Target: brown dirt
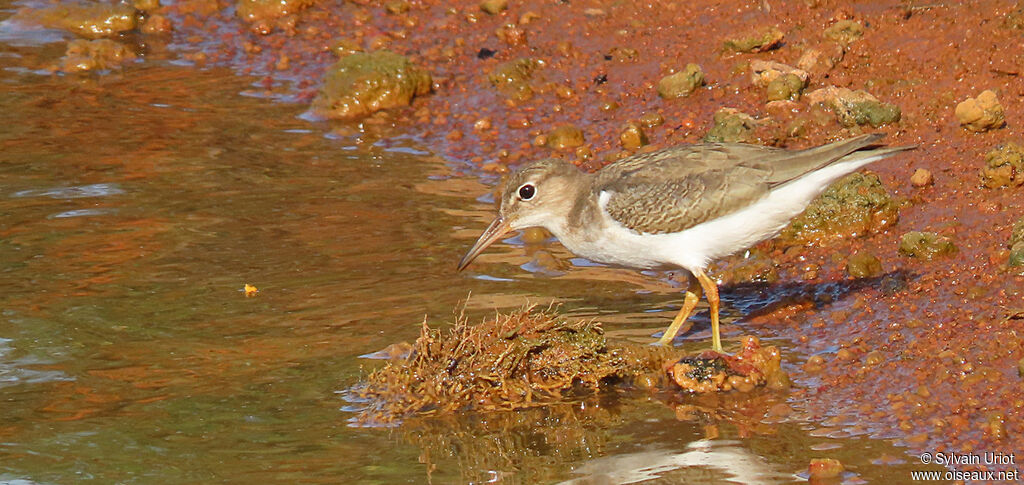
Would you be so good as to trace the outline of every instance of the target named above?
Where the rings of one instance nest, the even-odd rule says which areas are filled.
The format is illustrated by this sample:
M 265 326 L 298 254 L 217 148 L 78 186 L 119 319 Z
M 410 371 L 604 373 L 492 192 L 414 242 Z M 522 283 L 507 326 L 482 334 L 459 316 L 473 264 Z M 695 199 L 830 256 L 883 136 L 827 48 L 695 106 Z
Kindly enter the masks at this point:
M 1016 4 L 1004 1 L 920 3 L 880 1 L 851 4 L 827 1 L 722 3 L 658 1 L 605 4 L 594 1 L 559 2 L 524 0 L 495 16 L 482 12 L 476 2 L 413 1 L 406 12 L 389 13 L 382 2 L 318 2 L 260 35 L 234 17 L 226 1 L 190 0 L 166 8 L 177 37 L 207 51 L 207 61 L 230 64 L 245 73 L 265 76 L 266 90 L 300 101 L 312 100 L 325 68 L 335 60 L 330 48 L 342 37 L 367 50 L 389 49 L 411 57 L 435 77 L 435 94 L 415 100 L 411 108 L 376 116 L 378 123 L 399 125 L 467 170 L 505 170 L 507 165 L 552 153 L 536 139 L 557 125 L 571 124 L 583 129 L 586 143 L 574 153 L 597 155 L 580 163 L 591 170 L 622 154 L 618 138 L 622 126 L 646 113 L 657 112 L 666 122 L 645 131 L 652 148 L 699 140 L 710 127 L 714 111 L 727 106 L 769 121 L 758 133 L 762 142 L 795 147 L 809 146 L 867 131 L 887 132 L 887 144 L 918 144 L 922 147 L 871 167 L 904 203 L 898 224 L 887 232 L 788 251 L 767 243 L 761 247 L 778 263 L 782 280 L 816 289 L 845 279 L 845 255 L 865 251 L 878 256 L 884 269 L 906 271 L 907 279 L 879 277 L 830 304 L 807 304 L 809 290 L 740 322 L 758 333 L 794 339 L 801 355 L 825 354 L 825 363 L 813 376 L 797 369 L 795 395 L 811 416 L 901 440 L 916 451 L 1024 450 L 1024 417 L 1017 363 L 1024 355 L 1024 322 L 1014 310 L 1024 306 L 1024 279 L 1006 269 L 1011 223 L 1024 211 L 1020 189 L 981 189 L 978 174 L 988 150 L 1024 135 L 1024 52 Z M 809 47 L 820 51 L 806 90 L 834 86 L 864 91 L 901 109 L 901 121 L 878 127 L 842 127 L 831 113 L 789 100 L 767 105 L 764 89 L 753 86 L 746 66 L 755 58 L 795 65 Z M 486 74 L 500 64 L 524 57 L 545 61 L 530 99 L 512 101 L 491 86 Z M 997 89 L 1007 123 L 1001 128 L 978 133 L 962 129 L 954 114 L 956 104 L 987 89 Z M 901 258 L 897 253 L 900 234 L 928 230 L 950 238 L 960 250 L 954 256 L 929 261 Z M 706 85 L 687 97 L 664 100 L 657 95 L 657 81 L 692 62 L 703 68 Z M 777 27 L 785 36 L 779 47 L 750 55 L 724 50 L 723 41 L 766 27 Z M 842 48 L 824 36 L 825 30 L 845 19 L 863 25 L 863 35 Z M 913 188 L 909 176 L 919 167 L 934 173 L 934 185 Z

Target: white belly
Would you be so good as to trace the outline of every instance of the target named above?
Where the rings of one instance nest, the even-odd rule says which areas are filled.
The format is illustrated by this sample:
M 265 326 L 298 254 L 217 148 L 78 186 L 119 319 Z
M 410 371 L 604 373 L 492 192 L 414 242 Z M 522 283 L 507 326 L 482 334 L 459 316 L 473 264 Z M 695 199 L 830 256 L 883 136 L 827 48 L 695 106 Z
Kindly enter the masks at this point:
M 748 248 L 777 234 L 834 180 L 882 157 L 880 156 L 845 163 L 841 162 L 825 167 L 775 189 L 758 201 L 742 209 L 722 217 L 711 220 L 677 233 L 665 234 L 652 234 L 638 233 L 623 226 L 609 217 L 603 209 L 609 195 L 602 192 L 599 203 L 604 231 L 591 238 L 573 237 L 574 230 L 567 230 L 564 235 L 555 234 L 570 251 L 597 262 L 640 269 L 681 268 L 691 271 L 704 270 L 710 262 Z

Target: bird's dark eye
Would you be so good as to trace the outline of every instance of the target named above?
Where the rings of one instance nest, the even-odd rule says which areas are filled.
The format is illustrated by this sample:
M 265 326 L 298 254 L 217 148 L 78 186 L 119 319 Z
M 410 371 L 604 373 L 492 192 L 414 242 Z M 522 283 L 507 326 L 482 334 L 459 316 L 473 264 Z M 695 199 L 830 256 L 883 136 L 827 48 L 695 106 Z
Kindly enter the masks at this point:
M 519 188 L 518 193 L 521 200 L 529 200 L 534 197 L 536 190 L 534 185 L 530 184 L 524 184 Z

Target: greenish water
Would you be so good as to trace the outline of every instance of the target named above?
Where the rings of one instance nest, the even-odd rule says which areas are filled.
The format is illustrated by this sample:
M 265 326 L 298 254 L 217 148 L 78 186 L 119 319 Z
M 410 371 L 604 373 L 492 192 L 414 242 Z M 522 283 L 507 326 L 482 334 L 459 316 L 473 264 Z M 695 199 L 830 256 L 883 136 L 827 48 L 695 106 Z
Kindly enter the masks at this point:
M 797 482 L 811 457 L 837 457 L 847 464 L 849 481 L 905 476 L 914 464 L 889 442 L 834 431 L 776 411 L 790 399 L 785 393 L 696 398 L 612 394 L 583 402 L 513 413 L 470 414 L 407 423 L 391 429 L 352 427 L 340 393 L 379 363 L 358 357 L 415 337 L 425 315 L 432 324 L 446 322 L 471 291 L 468 312 L 472 319 L 532 301 L 562 301 L 567 314 L 603 318 L 616 338 L 645 339 L 668 322 L 679 295 L 656 277 L 571 263 L 559 247 L 506 245 L 494 248 L 466 274 L 455 274 L 454 265 L 489 218 L 490 205 L 477 200 L 489 190 L 477 177 L 461 175 L 405 137 L 302 121 L 302 107 L 246 96 L 253 81 L 219 68 L 197 69 L 153 57 L 110 75 L 57 76 L 40 69 L 61 54 L 61 44 L 5 37 L 0 43 L 0 432 L 0 483 L 127 483 L 282 482 L 437 483 L 501 480 L 522 484 L 577 479 L 582 483 L 623 483 L 657 477 L 667 482 Z M 257 296 L 245 297 L 244 284 L 260 288 Z

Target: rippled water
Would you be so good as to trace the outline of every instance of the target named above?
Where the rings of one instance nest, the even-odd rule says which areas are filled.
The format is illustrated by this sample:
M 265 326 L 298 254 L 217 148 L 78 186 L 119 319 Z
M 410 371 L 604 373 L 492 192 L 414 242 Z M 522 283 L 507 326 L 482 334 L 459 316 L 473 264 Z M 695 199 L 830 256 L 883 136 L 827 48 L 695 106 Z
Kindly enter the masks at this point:
M 0 367 L 0 483 L 360 482 L 371 483 L 510 480 L 525 483 L 577 479 L 581 483 L 625 483 L 659 477 L 678 482 L 790 482 L 824 449 L 848 463 L 852 480 L 905 475 L 903 453 L 886 442 L 771 413 L 788 399 L 785 394 L 698 398 L 620 395 L 516 413 L 470 414 L 379 429 L 350 428 L 339 393 L 379 363 L 358 357 L 415 336 L 425 315 L 433 325 L 446 321 L 472 290 L 467 310 L 473 319 L 532 301 L 563 301 L 566 313 L 605 320 L 614 338 L 647 339 L 668 321 L 679 300 L 666 276 L 600 268 L 550 245 L 528 246 L 513 238 L 489 251 L 465 274 L 454 273 L 455 263 L 490 217 L 486 185 L 455 163 L 436 159 L 394 128 L 369 131 L 303 121 L 302 108 L 245 95 L 254 81 L 217 68 L 198 69 L 154 56 L 117 74 L 55 76 L 40 69 L 62 53 L 52 33 L 27 38 L 5 31 L 0 42 Z M 689 336 L 700 346 L 707 330 L 698 329 Z M 245 283 L 260 288 L 253 298 L 243 293 Z

